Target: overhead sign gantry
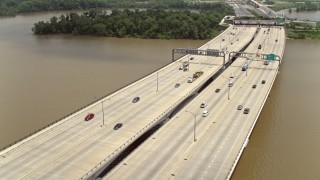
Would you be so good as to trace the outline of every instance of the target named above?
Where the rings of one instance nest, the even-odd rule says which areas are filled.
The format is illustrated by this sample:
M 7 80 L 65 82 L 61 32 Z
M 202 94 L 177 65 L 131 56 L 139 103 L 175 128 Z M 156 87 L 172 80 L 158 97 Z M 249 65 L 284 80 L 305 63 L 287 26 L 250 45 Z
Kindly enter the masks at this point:
M 279 56 L 275 54 L 265 54 L 255 53 L 239 52 L 230 52 L 229 55 L 229 61 L 228 61 L 229 63 L 231 58 L 236 58 L 240 57 L 241 58 L 245 58 L 249 60 L 256 61 L 266 60 L 273 61 L 281 61 L 281 60 L 280 56 Z
M 223 64 L 225 67 L 225 53 L 215 49 L 209 49 L 203 50 L 195 48 L 176 48 L 172 50 L 172 62 L 176 61 L 174 57 L 175 53 L 181 54 L 185 54 L 200 55 L 206 56 L 219 57 L 223 57 Z

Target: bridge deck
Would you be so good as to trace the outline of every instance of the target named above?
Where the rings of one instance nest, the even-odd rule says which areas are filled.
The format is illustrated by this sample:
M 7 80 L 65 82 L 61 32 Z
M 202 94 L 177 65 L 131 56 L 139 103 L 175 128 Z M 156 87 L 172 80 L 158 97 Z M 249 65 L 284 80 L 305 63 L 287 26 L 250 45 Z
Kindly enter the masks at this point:
M 278 71 L 279 62 L 272 62 L 268 65 L 263 65 L 262 61 L 255 61 L 251 62 L 246 77 L 246 72 L 240 70 L 246 59 L 238 59 L 229 67 L 200 94 L 165 125 L 133 153 L 105 177 L 105 179 L 225 179 L 230 176 L 241 154 L 247 140 L 258 117 L 275 79 Z M 271 28 L 269 35 L 263 32 L 268 28 L 262 28 L 256 38 L 246 50 L 246 52 L 259 53 L 274 53 L 282 57 L 284 49 L 285 35 L 283 28 Z M 193 143 L 194 129 L 194 116 L 185 110 L 197 114 L 196 137 L 197 141 Z M 230 100 L 228 100 L 228 88 L 229 78 L 231 73 L 235 73 L 235 78 L 232 78 L 233 86 L 230 90 Z M 251 108 L 249 114 L 243 114 L 243 110 L 237 110 L 238 105 Z M 208 117 L 202 117 L 201 114 L 204 109 L 209 111 Z M 199 108 L 202 101 L 208 104 L 205 109 Z M 216 88 L 222 89 L 219 93 L 215 93 Z M 254 89 L 251 87 L 254 83 L 258 86 Z M 259 51 L 258 47 L 259 43 L 263 46 Z M 266 80 L 266 84 L 261 84 L 261 80 Z M 278 42 L 274 41 L 278 38 Z
M 189 95 L 222 66 L 222 58 L 218 58 L 199 56 L 195 56 L 194 60 L 190 61 L 190 70 L 185 72 L 178 69 L 182 61 L 187 61 L 190 56 L 186 56 L 178 60 L 163 68 L 158 71 L 159 79 L 159 91 L 156 92 L 157 72 L 150 75 L 109 96 L 97 103 L 81 111 L 19 143 L 12 147 L 1 152 L 0 163 L 0 176 L 7 179 L 32 179 L 30 178 L 40 179 L 44 178 L 49 179 L 71 179 L 79 178 L 88 173 L 93 173 L 96 169 L 92 169 L 101 163 L 107 163 L 134 140 L 152 126 L 177 104 Z M 257 28 L 240 27 L 236 30 L 231 27 L 220 36 L 226 39 L 221 44 L 221 48 L 226 47 L 231 51 L 237 51 L 250 41 Z M 202 49 L 212 48 L 220 49 L 220 42 L 222 38 L 218 37 L 201 47 Z M 187 83 L 187 78 L 195 72 L 200 70 L 203 71 L 203 75 L 192 83 Z M 90 121 L 84 121 L 84 118 L 89 111 L 95 113 L 94 119 Z M 119 122 L 123 123 L 123 127 L 118 130 L 113 129 L 114 125 Z M 104 106 L 105 123 L 102 127 L 102 101 Z M 138 103 L 132 103 L 132 99 L 138 95 L 141 99 Z M 174 88 L 175 83 L 180 83 L 180 87 Z M 235 33 L 235 35 L 227 35 L 231 32 Z M 235 42 L 237 37 L 240 41 Z M 235 41 L 231 46 L 231 41 Z M 211 68 L 208 67 L 212 64 Z

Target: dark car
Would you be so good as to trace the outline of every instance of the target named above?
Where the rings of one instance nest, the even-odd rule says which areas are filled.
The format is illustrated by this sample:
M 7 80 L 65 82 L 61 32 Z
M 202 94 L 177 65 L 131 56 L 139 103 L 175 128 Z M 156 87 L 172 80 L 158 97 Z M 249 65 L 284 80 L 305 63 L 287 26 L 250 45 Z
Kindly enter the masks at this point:
M 264 80 L 262 80 L 262 84 L 265 84 L 267 82 Z
M 256 87 L 255 83 L 252 87 L 252 88 L 256 88 Z
M 138 102 L 140 99 L 140 97 L 136 97 L 131 101 L 134 103 Z
M 250 109 L 249 108 L 245 108 L 244 110 L 244 114 L 248 114 L 250 111 Z
M 122 123 L 118 123 L 114 126 L 114 130 L 117 130 L 121 128 L 123 124 Z
M 260 46 L 259 44 L 258 49 L 261 49 L 261 45 Z
M 94 115 L 93 113 L 89 113 L 85 118 L 85 121 L 91 121 L 89 120 L 93 119 Z
M 194 58 L 195 57 L 191 57 L 190 60 L 193 60 Z
M 214 91 L 217 93 L 221 90 L 218 88 Z
M 181 85 L 178 83 L 177 83 L 175 84 L 175 88 L 177 88 Z

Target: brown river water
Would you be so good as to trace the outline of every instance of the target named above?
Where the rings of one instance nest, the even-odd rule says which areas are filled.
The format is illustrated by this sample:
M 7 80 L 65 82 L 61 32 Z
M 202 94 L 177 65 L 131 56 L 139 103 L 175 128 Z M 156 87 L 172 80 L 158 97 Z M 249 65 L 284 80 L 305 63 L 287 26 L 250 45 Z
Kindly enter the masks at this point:
M 62 12 L 52 12 L 23 15 L 11 18 L 0 19 L 0 111 L 1 115 L 0 126 L 0 147 L 4 147 L 20 139 L 53 122 L 75 110 L 157 69 L 171 61 L 171 49 L 181 47 L 198 47 L 207 41 L 177 40 L 153 40 L 122 38 L 80 37 L 65 35 L 43 36 L 36 36 L 32 34 L 31 28 L 34 23 L 40 20 L 47 20 L 54 15 L 59 16 Z M 320 41 L 306 40 L 287 40 L 284 59 L 281 65 L 281 72 L 278 76 L 245 151 L 231 179 L 320 179 L 320 78 Z

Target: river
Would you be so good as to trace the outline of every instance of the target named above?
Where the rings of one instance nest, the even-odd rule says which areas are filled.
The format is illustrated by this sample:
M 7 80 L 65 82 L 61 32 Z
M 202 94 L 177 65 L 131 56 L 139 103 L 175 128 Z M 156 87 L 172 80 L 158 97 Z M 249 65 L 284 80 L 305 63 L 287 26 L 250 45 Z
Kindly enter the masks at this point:
M 34 23 L 40 20 L 47 21 L 53 16 L 60 16 L 61 12 L 54 12 L 50 13 L 38 13 L 18 16 L 13 18 L 0 19 L 0 112 L 2 117 L 0 123 L 0 148 L 18 140 L 83 106 L 151 72 L 171 62 L 171 53 L 173 48 L 182 47 L 198 47 L 207 41 L 177 40 L 153 40 L 126 38 L 119 39 L 115 38 L 73 36 L 67 35 L 35 36 L 31 30 Z
M 290 13 L 286 13 L 286 17 L 287 16 L 291 18 L 302 20 L 316 21 L 320 21 L 320 11 L 302 11 L 298 12 L 294 11 Z
M 22 15 L 12 18 L 0 19 L 0 112 L 2 116 L 0 123 L 0 147 L 5 146 L 21 138 L 79 108 L 155 70 L 171 61 L 171 49 L 179 47 L 198 47 L 207 41 L 175 40 L 149 40 L 124 38 L 120 39 L 110 38 L 73 36 L 65 35 L 43 36 L 34 36 L 31 31 L 32 24 L 40 20 L 48 20 L 51 16 L 60 14 L 61 12 Z M 319 94 L 320 90 L 319 72 L 320 41 L 304 40 L 287 40 L 285 55 L 281 67 L 281 71 L 276 80 L 274 86 L 259 118 L 248 145 L 231 179 L 316 179 L 320 177 L 320 156 L 319 152 L 320 122 L 320 98 Z

